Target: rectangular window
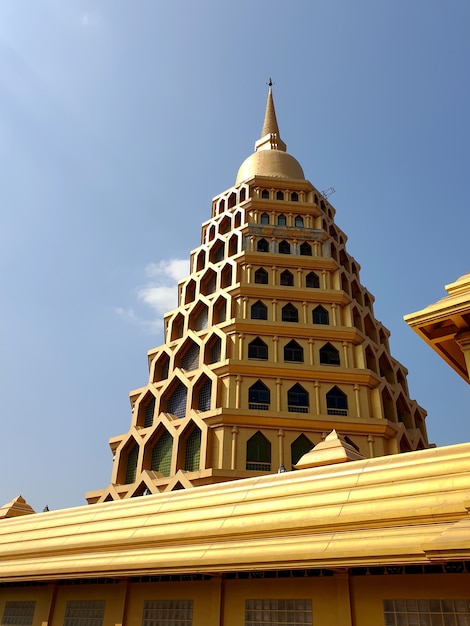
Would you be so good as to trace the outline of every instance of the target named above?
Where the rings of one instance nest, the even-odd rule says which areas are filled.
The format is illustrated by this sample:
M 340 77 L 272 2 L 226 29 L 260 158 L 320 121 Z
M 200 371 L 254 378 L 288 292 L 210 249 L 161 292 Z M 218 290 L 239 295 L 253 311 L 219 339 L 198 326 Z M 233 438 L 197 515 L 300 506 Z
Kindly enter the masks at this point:
M 312 626 L 312 607 L 311 600 L 307 599 L 294 599 L 290 600 L 272 599 L 249 599 L 245 601 L 245 626 Z
M 33 620 L 36 603 L 35 601 L 6 601 L 1 623 L 2 626 L 17 626 L 15 625 L 30 626 L 33 622 Z
M 422 600 L 414 599 L 400 600 L 383 600 L 384 614 L 384 622 L 385 626 L 405 626 L 412 625 L 447 626 L 470 626 L 470 600 Z
M 144 604 L 142 619 L 142 626 L 192 626 L 193 612 L 193 600 L 146 600 Z
M 66 605 L 65 619 L 64 620 L 63 626 L 82 626 L 86 624 L 86 626 L 102 626 L 104 617 L 105 605 L 105 600 L 91 601 L 82 600 L 84 601 L 68 601 Z

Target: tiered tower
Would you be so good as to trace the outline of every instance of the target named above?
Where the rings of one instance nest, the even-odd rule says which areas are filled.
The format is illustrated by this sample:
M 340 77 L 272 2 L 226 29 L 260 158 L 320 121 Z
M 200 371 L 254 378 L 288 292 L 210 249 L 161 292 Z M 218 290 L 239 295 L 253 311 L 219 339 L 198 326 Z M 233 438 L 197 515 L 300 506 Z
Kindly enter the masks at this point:
M 129 432 L 109 440 L 115 458 L 110 486 L 87 494 L 89 504 L 293 469 L 300 458 L 335 429 L 366 458 L 428 447 L 424 410 L 408 395 L 407 370 L 390 354 L 387 329 L 373 316 L 373 297 L 360 282 L 359 265 L 346 251 L 346 236 L 335 223 L 335 209 L 305 177 L 299 162 L 288 153 L 280 135 L 270 86 L 262 132 L 253 152 L 241 165 L 234 186 L 213 199 L 211 219 L 202 225 L 202 244 L 191 253 L 190 275 L 178 284 L 178 307 L 165 315 L 165 344 L 149 352 L 149 383 L 131 393 L 132 419 Z

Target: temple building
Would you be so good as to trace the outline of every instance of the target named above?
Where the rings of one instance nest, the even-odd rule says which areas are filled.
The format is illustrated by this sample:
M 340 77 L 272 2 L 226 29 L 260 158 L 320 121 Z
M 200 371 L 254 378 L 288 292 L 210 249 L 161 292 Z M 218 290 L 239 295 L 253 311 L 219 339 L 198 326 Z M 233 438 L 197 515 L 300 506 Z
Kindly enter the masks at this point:
M 178 308 L 165 315 L 165 344 L 149 352 L 149 383 L 131 393 L 132 417 L 130 431 L 110 440 L 115 459 L 109 487 L 87 494 L 88 503 L 93 503 L 173 490 L 293 469 L 300 458 L 336 429 L 364 458 L 428 448 L 424 411 L 409 395 L 406 369 L 389 353 L 389 331 L 374 317 L 373 297 L 361 283 L 358 263 L 346 250 L 347 237 L 335 223 L 335 208 L 306 178 L 298 161 L 287 152 L 279 130 L 270 86 L 260 139 L 255 144 L 255 151 L 240 166 L 234 186 L 213 199 L 210 219 L 202 224 L 201 244 L 190 255 L 190 274 L 178 286 Z
M 149 380 L 132 394 L 130 431 L 109 440 L 114 457 L 110 485 L 87 493 L 88 506 L 36 513 L 20 495 L 0 508 L 0 626 L 470 626 L 470 443 L 437 448 L 427 442 L 426 413 L 409 394 L 406 369 L 390 353 L 389 332 L 374 315 L 373 297 L 359 279 L 360 265 L 346 250 L 347 237 L 335 223 L 335 211 L 327 197 L 306 180 L 301 166 L 287 151 L 279 133 L 270 86 L 261 136 L 252 155 L 241 164 L 234 186 L 213 199 L 210 219 L 202 224 L 201 244 L 191 252 L 190 274 L 178 284 L 178 307 L 165 315 L 164 344 L 148 352 Z M 449 296 L 404 319 L 468 383 L 470 363 L 470 273 L 445 287 Z

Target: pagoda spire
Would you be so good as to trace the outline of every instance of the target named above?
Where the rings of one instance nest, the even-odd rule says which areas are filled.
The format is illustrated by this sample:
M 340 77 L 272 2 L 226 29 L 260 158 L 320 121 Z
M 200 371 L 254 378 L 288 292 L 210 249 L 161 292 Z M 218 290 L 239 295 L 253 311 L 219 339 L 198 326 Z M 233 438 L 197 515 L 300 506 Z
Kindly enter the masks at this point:
M 255 151 L 264 150 L 279 150 L 285 152 L 286 150 L 286 145 L 281 139 L 275 111 L 274 102 L 272 92 L 272 81 L 270 78 L 268 85 L 268 94 L 263 125 L 260 138 L 255 144 Z

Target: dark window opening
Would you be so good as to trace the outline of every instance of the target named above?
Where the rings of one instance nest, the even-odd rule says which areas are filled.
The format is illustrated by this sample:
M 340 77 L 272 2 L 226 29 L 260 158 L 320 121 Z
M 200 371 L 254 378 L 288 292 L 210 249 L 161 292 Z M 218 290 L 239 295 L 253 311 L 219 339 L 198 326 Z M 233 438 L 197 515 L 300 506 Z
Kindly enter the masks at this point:
M 304 362 L 303 349 L 296 341 L 292 340 L 284 347 L 284 360 L 290 362 Z
M 256 359 L 260 359 L 267 360 L 268 358 L 268 346 L 258 337 L 249 343 L 248 348 L 248 358 Z
M 282 321 L 289 322 L 298 322 L 298 310 L 290 303 L 289 303 L 282 308 Z
M 322 306 L 321 305 L 316 307 L 313 311 L 313 316 L 312 314 L 314 324 L 319 324 L 328 325 L 329 323 L 329 314 L 327 310 Z
M 251 319 L 254 319 L 267 320 L 267 306 L 260 301 L 255 302 L 251 307 Z
M 340 365 L 340 360 L 339 351 L 333 346 L 329 343 L 328 343 L 320 349 L 320 363 L 330 365 Z

